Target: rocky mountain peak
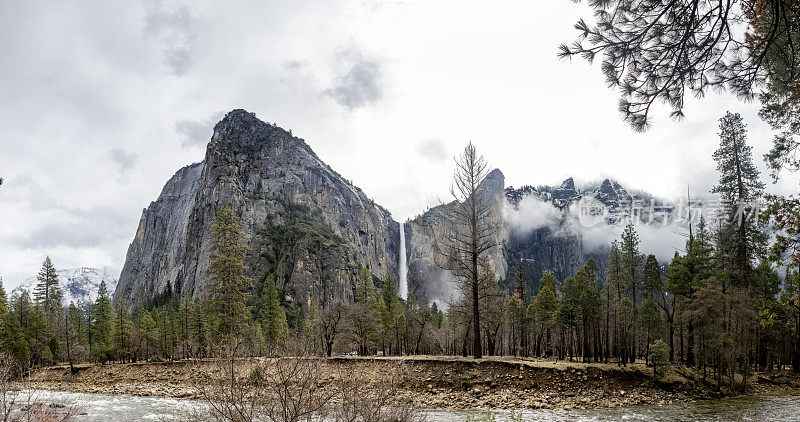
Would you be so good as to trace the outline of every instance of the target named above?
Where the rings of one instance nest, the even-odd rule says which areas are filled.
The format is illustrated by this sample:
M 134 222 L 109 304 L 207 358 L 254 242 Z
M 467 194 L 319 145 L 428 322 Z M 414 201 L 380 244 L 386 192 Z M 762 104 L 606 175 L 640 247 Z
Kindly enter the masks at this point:
M 277 126 L 260 120 L 251 112 L 237 108 L 230 112 L 216 125 L 203 162 L 181 170 L 167 183 L 160 197 L 144 210 L 136 236 L 130 245 L 115 296 L 127 298 L 130 307 L 145 302 L 170 285 L 185 300 L 201 299 L 207 292 L 209 258 L 212 240 L 211 233 L 218 210 L 224 203 L 241 217 L 249 251 L 245 264 L 256 291 L 261 291 L 261 283 L 272 273 L 278 287 L 291 302 L 307 306 L 312 298 L 351 298 L 353 284 L 360 268 L 367 268 L 377 277 L 397 274 L 399 226 L 387 211 L 319 159 L 304 140 Z M 291 237 L 281 235 L 286 229 L 298 235 Z
M 495 168 L 486 175 L 484 179 L 481 183 L 478 188 L 479 190 L 487 192 L 492 196 L 502 196 L 504 191 L 505 185 L 505 178 L 503 173 L 499 169 Z
M 256 117 L 255 113 L 240 109 L 234 109 L 226 114 L 224 118 L 217 123 L 214 128 L 214 134 L 221 138 L 232 140 L 243 140 L 255 135 L 262 135 L 269 129 L 269 125 Z
M 504 175 L 500 169 L 496 168 L 494 169 L 488 173 L 485 179 L 488 180 L 492 180 L 503 181 L 504 184 Z
M 224 118 L 215 125 L 209 149 L 216 147 L 223 147 L 235 153 L 242 152 L 252 152 L 255 148 L 263 146 L 268 144 L 271 133 L 278 128 L 258 119 L 254 113 L 241 109 L 235 109 L 226 114 Z
M 608 206 L 616 205 L 620 201 L 630 200 L 631 198 L 630 194 L 617 182 L 606 179 L 602 182 L 601 186 L 594 191 L 594 197 L 604 204 Z
M 562 182 L 560 186 L 552 190 L 551 194 L 553 203 L 560 208 L 563 208 L 567 206 L 574 200 L 580 197 L 580 193 L 576 190 L 573 178 L 571 177 Z

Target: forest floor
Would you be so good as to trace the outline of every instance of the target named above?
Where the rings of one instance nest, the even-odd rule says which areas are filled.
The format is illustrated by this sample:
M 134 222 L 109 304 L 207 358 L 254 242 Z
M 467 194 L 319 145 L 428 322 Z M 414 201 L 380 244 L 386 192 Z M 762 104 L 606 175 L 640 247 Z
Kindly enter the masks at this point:
M 588 363 L 507 357 L 492 357 L 480 359 L 446 356 L 358 357 L 332 357 L 321 362 L 319 384 L 329 384 L 338 377 L 356 374 L 374 389 L 386 388 L 388 380 L 397 393 L 391 401 L 394 405 L 433 409 L 562 409 L 593 408 L 644 405 L 660 405 L 735 394 L 729 390 L 718 391 L 710 382 L 702 382 L 701 374 L 682 368 L 674 368 L 664 377 L 654 377 L 652 369 L 640 362 L 622 367 L 615 364 Z M 120 394 L 182 398 L 196 398 L 199 394 L 198 383 L 220 373 L 220 360 L 186 360 L 177 362 L 110 364 L 81 364 L 73 374 L 65 364 L 35 370 L 30 379 L 33 388 L 89 393 Z M 753 375 L 748 386 L 748 394 L 800 392 L 800 379 L 795 374 L 773 373 Z M 236 364 L 245 375 L 262 359 L 246 359 Z

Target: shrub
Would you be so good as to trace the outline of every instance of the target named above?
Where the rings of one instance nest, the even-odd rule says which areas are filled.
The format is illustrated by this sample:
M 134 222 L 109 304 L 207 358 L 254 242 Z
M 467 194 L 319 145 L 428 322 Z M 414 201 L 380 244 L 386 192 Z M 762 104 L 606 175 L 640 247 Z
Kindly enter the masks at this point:
M 654 369 L 655 375 L 663 375 L 669 368 L 669 349 L 665 342 L 658 338 L 650 347 L 651 349 L 651 357 Z

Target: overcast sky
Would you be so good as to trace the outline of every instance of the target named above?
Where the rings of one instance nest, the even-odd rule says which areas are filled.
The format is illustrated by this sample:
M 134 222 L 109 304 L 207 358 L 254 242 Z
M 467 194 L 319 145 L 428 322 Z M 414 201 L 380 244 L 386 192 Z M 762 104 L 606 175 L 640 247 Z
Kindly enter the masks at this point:
M 566 0 L 505 2 L 425 1 L 224 2 L 214 1 L 57 1 L 4 1 L 0 7 L 0 174 L 6 180 L 0 191 L 0 272 L 7 289 L 35 273 L 48 253 L 57 267 L 110 266 L 120 270 L 143 208 L 156 198 L 166 181 L 182 166 L 202 160 L 213 124 L 232 108 L 245 108 L 305 139 L 321 158 L 403 221 L 446 199 L 453 156 L 471 139 L 491 164 L 505 172 L 507 185 L 555 184 L 572 175 L 579 182 L 612 177 L 627 185 L 664 197 L 682 196 L 688 182 L 696 192 L 707 191 L 717 178 L 711 155 L 717 146 L 717 120 L 727 110 L 742 112 L 750 131 L 749 139 L 759 166 L 773 136 L 757 116 L 757 104 L 743 104 L 729 96 L 711 95 L 701 102 L 688 101 L 686 121 L 672 122 L 663 107 L 648 133 L 634 133 L 616 114 L 617 94 L 606 87 L 597 65 L 557 60 L 557 44 L 575 39 L 574 23 L 579 17 L 592 17 L 584 7 Z M 769 190 L 784 193 L 796 190 L 796 182 L 787 179 Z

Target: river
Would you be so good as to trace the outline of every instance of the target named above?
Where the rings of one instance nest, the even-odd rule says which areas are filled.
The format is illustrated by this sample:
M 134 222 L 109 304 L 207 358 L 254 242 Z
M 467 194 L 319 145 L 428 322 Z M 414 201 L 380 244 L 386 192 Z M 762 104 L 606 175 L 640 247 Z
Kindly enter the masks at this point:
M 516 420 L 533 421 L 678 421 L 800 421 L 800 395 L 762 395 L 659 406 L 641 406 L 637 407 L 562 411 L 540 410 L 523 411 L 517 414 L 521 418 L 514 418 L 509 411 L 495 411 L 490 418 L 487 413 L 437 410 L 426 412 L 426 421 L 512 421 Z M 59 403 L 78 406 L 81 414 L 76 419 L 80 421 L 98 421 L 178 420 L 188 412 L 202 408 L 200 403 L 192 400 L 118 395 L 88 394 L 50 391 L 41 391 L 36 393 L 35 401 Z

